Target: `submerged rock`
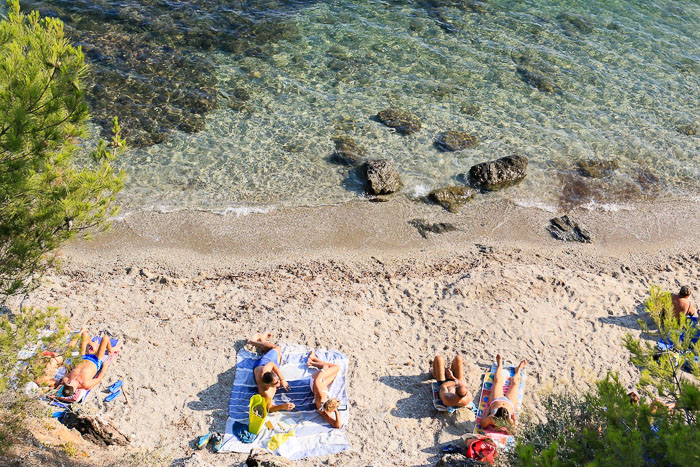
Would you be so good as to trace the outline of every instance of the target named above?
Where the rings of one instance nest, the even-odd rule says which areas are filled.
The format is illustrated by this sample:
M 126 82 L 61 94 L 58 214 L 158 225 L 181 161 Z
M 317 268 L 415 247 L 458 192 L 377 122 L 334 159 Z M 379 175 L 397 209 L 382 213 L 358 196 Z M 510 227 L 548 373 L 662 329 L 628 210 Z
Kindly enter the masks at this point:
M 696 125 L 694 124 L 684 124 L 677 126 L 676 129 L 679 133 L 689 136 L 693 136 L 697 135 L 698 130 Z
M 432 223 L 428 222 L 423 219 L 414 219 L 410 221 L 409 220 L 409 224 L 416 228 L 421 236 L 424 238 L 428 238 L 428 233 L 440 234 L 457 230 L 457 229 L 453 224 L 440 222 L 441 223 Z
M 575 29 L 576 31 L 584 33 L 589 33 L 593 31 L 593 27 L 590 26 L 583 16 L 567 13 L 563 13 L 558 16 L 558 18 L 561 22 L 562 26 L 566 31 L 570 32 Z
M 553 237 L 563 241 L 573 241 L 585 243 L 592 243 L 592 237 L 589 231 L 582 225 L 569 218 L 567 215 L 550 219 L 550 224 L 547 229 Z
M 365 154 L 365 150 L 356 143 L 353 138 L 346 136 L 337 136 L 332 139 L 335 145 L 335 150 L 329 158 L 330 162 L 342 165 L 353 166 L 357 166 L 363 162 Z
M 386 159 L 368 161 L 362 166 L 362 170 L 366 183 L 366 190 L 371 194 L 377 195 L 390 194 L 400 190 L 402 184 L 398 172 L 392 162 Z
M 521 66 L 517 66 L 517 72 L 521 77 L 523 81 L 538 89 L 539 91 L 544 92 L 551 93 L 555 91 L 558 87 L 551 81 L 549 79 L 538 73 Z
M 605 176 L 619 168 L 619 163 L 615 160 L 599 161 L 598 160 L 587 160 L 581 160 L 577 162 L 579 173 L 584 176 L 592 178 L 600 178 Z
M 480 111 L 480 107 L 476 104 L 475 104 L 467 102 L 461 104 L 459 110 L 463 115 L 472 116 L 476 116 Z
M 388 108 L 378 113 L 377 118 L 380 122 L 389 127 L 394 129 L 400 133 L 405 134 L 411 134 L 418 131 L 422 128 L 421 121 L 414 115 L 406 111 L 392 108 Z
M 527 169 L 528 161 L 527 157 L 518 155 L 513 155 L 501 158 L 494 161 L 490 161 L 478 164 L 471 167 L 468 174 L 468 178 L 474 186 L 482 189 L 491 191 L 501 189 L 519 182 L 525 178 Z
M 465 132 L 457 131 L 448 131 L 440 134 L 434 143 L 437 148 L 443 151 L 457 151 L 469 148 L 475 147 L 479 142 L 478 138 Z
M 474 189 L 466 186 L 451 186 L 449 187 L 441 188 L 434 190 L 429 193 L 428 198 L 451 212 L 457 212 L 465 203 L 473 198 L 476 193 Z

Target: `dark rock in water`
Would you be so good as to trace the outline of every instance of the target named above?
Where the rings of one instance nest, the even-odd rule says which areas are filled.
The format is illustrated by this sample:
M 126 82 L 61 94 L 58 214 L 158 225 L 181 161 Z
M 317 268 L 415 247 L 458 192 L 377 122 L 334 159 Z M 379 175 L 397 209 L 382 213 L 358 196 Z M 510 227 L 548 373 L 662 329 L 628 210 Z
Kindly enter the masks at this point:
M 573 14 L 563 13 L 559 15 L 558 19 L 562 22 L 562 26 L 565 30 L 570 31 L 574 28 L 578 31 L 584 33 L 590 33 L 593 29 L 582 16 Z
M 477 137 L 461 131 L 449 131 L 439 134 L 434 144 L 437 148 L 443 151 L 457 151 L 469 148 L 475 147 L 479 141 Z
M 366 188 L 369 193 L 374 195 L 391 194 L 401 189 L 402 185 L 398 172 L 391 161 L 386 159 L 368 161 L 363 165 L 362 170 L 366 182 Z
M 620 24 L 615 22 L 611 22 L 606 25 L 606 29 L 618 31 L 616 30 L 621 30 L 622 28 Z
M 557 90 L 557 86 L 547 78 L 542 75 L 538 73 L 521 66 L 517 66 L 517 72 L 526 83 L 538 89 L 539 91 L 544 92 L 551 93 Z
M 477 164 L 470 168 L 468 178 L 474 186 L 482 189 L 491 191 L 501 189 L 519 182 L 525 178 L 527 169 L 528 161 L 527 157 L 518 155 L 504 157 L 496 160 Z
M 335 151 L 330 155 L 329 161 L 341 165 L 356 166 L 363 162 L 365 154 L 364 148 L 358 146 L 354 139 L 348 136 L 337 136 L 332 139 L 335 145 Z
M 578 169 L 581 175 L 592 178 L 600 178 L 605 176 L 619 168 L 619 163 L 615 160 L 599 161 L 598 160 L 587 160 L 581 160 L 577 162 Z
M 486 2 L 480 1 L 473 1 L 468 3 L 467 4 L 467 8 L 471 11 L 477 13 L 485 13 L 488 11 Z
M 476 116 L 480 111 L 480 107 L 476 104 L 470 103 L 464 103 L 460 105 L 459 111 L 464 115 L 472 116 Z
M 250 94 L 247 89 L 242 87 L 238 87 L 234 89 L 232 97 L 228 100 L 227 104 L 230 109 L 237 111 L 244 111 L 250 109 L 250 102 L 251 98 Z
M 440 222 L 441 223 L 430 223 L 422 219 L 413 219 L 408 223 L 417 229 L 419 233 L 423 238 L 427 238 L 428 233 L 440 234 L 457 230 L 457 229 L 453 224 Z
M 457 212 L 461 206 L 474 197 L 476 193 L 474 189 L 466 186 L 451 186 L 449 187 L 441 188 L 431 191 L 428 196 L 431 200 L 440 205 L 451 212 Z
M 688 136 L 693 136 L 697 135 L 697 126 L 694 124 L 683 124 L 678 126 L 677 125 L 676 129 L 678 132 Z
M 576 222 L 565 215 L 561 217 L 551 219 L 548 228 L 548 230 L 554 238 L 565 241 L 573 241 L 585 243 L 592 243 L 592 237 L 589 231 L 582 225 Z
M 293 18 L 283 19 L 285 10 L 292 11 L 301 7 L 297 2 L 278 2 L 274 5 L 226 0 L 193 0 L 186 2 L 169 2 L 150 0 L 123 2 L 49 1 L 27 0 L 21 3 L 27 11 L 38 10 L 43 16 L 58 17 L 64 22 L 66 35 L 70 41 L 81 46 L 90 69 L 85 79 L 86 96 L 94 122 L 103 128 L 102 137 L 110 138 L 113 117 L 118 115 L 125 139 L 130 146 L 148 146 L 160 142 L 175 129 L 190 132 L 201 131 L 204 114 L 218 107 L 216 65 L 206 52 L 216 49 L 262 58 L 268 55 L 262 46 L 270 42 L 289 39 L 299 34 Z M 192 113 L 201 118 L 191 119 Z
M 463 454 L 455 453 L 445 454 L 436 464 L 436 467 L 475 467 L 481 465 L 485 465 L 474 459 L 468 458 Z
M 380 122 L 389 127 L 396 129 L 399 133 L 406 134 L 411 134 L 420 130 L 422 127 L 420 120 L 415 116 L 409 112 L 397 109 L 389 108 L 378 113 L 377 118 Z

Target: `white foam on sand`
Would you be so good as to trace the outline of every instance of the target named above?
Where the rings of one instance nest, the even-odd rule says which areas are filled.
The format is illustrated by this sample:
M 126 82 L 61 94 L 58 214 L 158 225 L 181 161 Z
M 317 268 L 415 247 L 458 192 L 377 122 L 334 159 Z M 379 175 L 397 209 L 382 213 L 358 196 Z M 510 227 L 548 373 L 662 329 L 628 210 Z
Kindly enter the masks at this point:
M 599 210 L 607 212 L 632 211 L 636 208 L 629 205 L 618 204 L 614 203 L 599 203 L 591 201 L 581 206 L 583 209 L 592 210 Z
M 418 184 L 413 187 L 413 198 L 420 198 L 426 196 L 431 190 L 430 188 L 424 185 Z
M 237 217 L 242 216 L 253 214 L 265 214 L 270 212 L 274 208 L 270 207 L 250 207 L 242 206 L 234 207 L 230 206 L 222 210 L 212 210 L 211 212 L 215 214 L 224 216 L 228 215 L 233 214 Z
M 520 207 L 541 209 L 540 210 L 551 213 L 556 213 L 557 209 L 556 207 L 537 200 L 515 200 L 514 203 Z

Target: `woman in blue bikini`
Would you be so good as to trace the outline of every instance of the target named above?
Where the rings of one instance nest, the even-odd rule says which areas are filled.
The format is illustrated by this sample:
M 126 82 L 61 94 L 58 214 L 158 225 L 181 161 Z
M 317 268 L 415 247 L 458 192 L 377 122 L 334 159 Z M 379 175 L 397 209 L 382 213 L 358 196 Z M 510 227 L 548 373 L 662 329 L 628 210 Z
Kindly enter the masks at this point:
M 520 375 L 523 367 L 527 364 L 526 360 L 522 360 L 516 369 L 513 376 L 507 393 L 504 395 L 503 388 L 507 378 L 503 369 L 501 355 L 496 356 L 497 367 L 492 388 L 492 398 L 486 410 L 488 414 L 481 422 L 482 428 L 491 431 L 500 432 L 506 434 L 511 434 L 517 422 L 518 400 L 518 390 L 520 383 Z

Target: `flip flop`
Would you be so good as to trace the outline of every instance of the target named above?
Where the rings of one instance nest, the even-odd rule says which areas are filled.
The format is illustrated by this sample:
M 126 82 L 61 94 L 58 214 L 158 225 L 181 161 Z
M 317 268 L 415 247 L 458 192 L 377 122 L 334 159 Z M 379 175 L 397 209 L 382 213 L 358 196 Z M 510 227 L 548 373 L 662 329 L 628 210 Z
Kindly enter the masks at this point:
M 120 389 L 123 384 L 123 380 L 119 380 L 107 388 L 110 393 L 113 393 Z
M 52 418 L 56 418 L 59 419 L 63 417 L 65 413 L 65 411 L 59 411 L 52 413 Z
M 204 448 L 209 442 L 213 434 L 214 433 L 210 432 L 205 435 L 199 437 L 196 443 L 196 448 L 200 450 Z
M 223 438 L 221 434 L 219 433 L 214 433 L 212 436 L 212 440 L 214 441 L 213 448 L 214 452 L 218 452 L 221 450 L 223 442 Z
M 117 390 L 116 392 L 111 392 L 104 400 L 105 402 L 109 402 L 113 400 L 119 395 L 121 394 L 121 390 Z

